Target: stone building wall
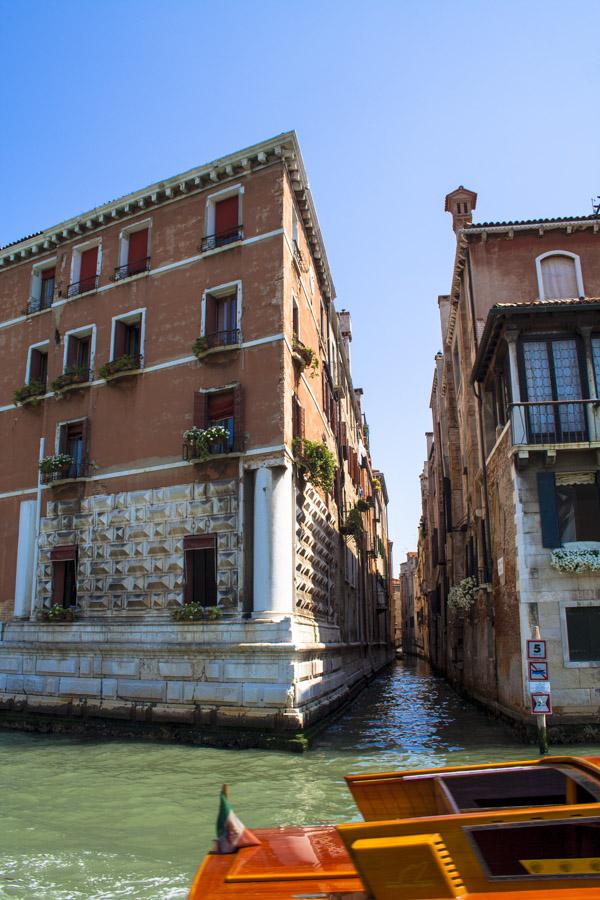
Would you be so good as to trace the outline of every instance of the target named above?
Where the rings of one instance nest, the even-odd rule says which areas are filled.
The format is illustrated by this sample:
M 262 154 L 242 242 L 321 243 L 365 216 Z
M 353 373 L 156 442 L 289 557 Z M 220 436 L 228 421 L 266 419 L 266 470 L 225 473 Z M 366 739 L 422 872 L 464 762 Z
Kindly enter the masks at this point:
M 78 606 L 84 614 L 117 616 L 170 610 L 183 603 L 184 536 L 195 534 L 215 534 L 217 543 L 217 573 L 218 605 L 228 611 L 237 612 L 240 607 L 239 584 L 240 560 L 238 514 L 238 484 L 236 480 L 220 480 L 109 494 L 100 494 L 79 499 L 49 501 L 41 525 L 38 577 L 38 603 L 49 606 L 52 589 L 51 550 L 56 547 L 75 544 L 78 548 Z

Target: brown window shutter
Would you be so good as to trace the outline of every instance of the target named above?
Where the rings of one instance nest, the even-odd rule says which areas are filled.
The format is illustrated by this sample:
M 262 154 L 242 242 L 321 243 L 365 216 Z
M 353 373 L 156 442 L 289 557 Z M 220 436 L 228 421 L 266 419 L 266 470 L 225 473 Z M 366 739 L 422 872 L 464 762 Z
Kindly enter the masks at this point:
M 60 426 L 59 437 L 58 449 L 59 453 L 65 454 L 67 452 L 68 442 L 68 424 L 64 424 Z
M 193 424 L 197 427 L 203 429 L 207 427 L 208 407 L 208 395 L 204 392 L 200 391 L 196 391 L 194 395 L 194 420 Z
M 204 334 L 208 336 L 215 334 L 217 331 L 217 302 L 214 296 L 207 294 L 205 300 L 205 327 Z
M 126 347 L 128 332 L 127 323 L 120 321 L 115 321 L 115 328 L 114 336 L 113 357 L 114 360 L 118 359 L 124 355 L 126 351 Z
M 39 351 L 34 349 L 31 352 L 30 368 L 29 377 L 30 381 L 41 381 L 41 359 L 42 355 Z
M 129 234 L 128 255 L 128 265 L 131 266 L 137 263 L 143 262 L 148 256 L 148 227 Z
M 52 563 L 52 606 L 62 606 L 63 598 L 65 591 L 65 575 L 66 565 L 64 561 L 60 559 L 60 561 Z
M 241 385 L 237 384 L 233 392 L 233 406 L 234 428 L 234 447 L 241 451 L 244 443 L 244 418 L 243 395 L 243 390 Z
M 299 416 L 299 437 L 303 440 L 305 436 L 305 411 L 303 407 L 299 403 L 299 410 L 298 408 Z
M 82 464 L 84 471 L 82 474 L 86 474 L 89 463 L 90 432 L 90 420 L 87 418 L 81 423 L 82 427 L 82 440 L 83 444 L 82 457 Z
M 75 366 L 77 361 L 78 339 L 72 335 L 67 338 L 68 343 L 67 350 L 66 364 L 69 368 Z
M 239 194 L 233 196 L 220 201 L 215 204 L 215 235 L 225 234 L 233 230 L 238 226 L 239 206 Z
M 184 550 L 184 603 L 187 604 L 193 602 L 193 579 L 192 558 L 193 550 Z

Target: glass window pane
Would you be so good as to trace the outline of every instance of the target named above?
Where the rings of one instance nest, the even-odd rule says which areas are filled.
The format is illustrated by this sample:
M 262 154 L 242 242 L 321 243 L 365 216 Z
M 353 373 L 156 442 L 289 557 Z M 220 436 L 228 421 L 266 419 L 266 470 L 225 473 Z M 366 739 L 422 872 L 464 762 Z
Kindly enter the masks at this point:
M 570 661 L 600 661 L 600 606 L 594 607 L 571 607 L 566 609 L 566 615 Z

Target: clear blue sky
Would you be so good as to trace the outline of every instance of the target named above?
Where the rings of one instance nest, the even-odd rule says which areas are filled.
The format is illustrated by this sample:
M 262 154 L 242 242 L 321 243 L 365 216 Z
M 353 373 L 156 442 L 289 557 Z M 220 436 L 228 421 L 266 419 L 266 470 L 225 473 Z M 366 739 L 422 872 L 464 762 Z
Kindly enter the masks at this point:
M 375 463 L 385 471 L 390 493 L 391 535 L 395 542 L 395 569 L 406 551 L 415 547 L 420 507 L 418 475 L 425 455 L 424 432 L 431 426 L 428 405 L 434 355 L 440 344 L 436 297 L 449 289 L 454 246 L 449 216 L 443 212 L 444 195 L 461 183 L 480 193 L 476 221 L 589 213 L 591 196 L 600 193 L 600 6 L 599 2 L 419 0 L 368 3 L 343 0 L 317 2 L 192 2 L 188 0 L 35 0 L 0 0 L 0 180 L 0 245 L 52 224 L 117 196 L 294 127 L 298 132 L 338 292 L 337 306 L 350 308 L 354 324 L 353 363 L 355 385 L 364 387 Z

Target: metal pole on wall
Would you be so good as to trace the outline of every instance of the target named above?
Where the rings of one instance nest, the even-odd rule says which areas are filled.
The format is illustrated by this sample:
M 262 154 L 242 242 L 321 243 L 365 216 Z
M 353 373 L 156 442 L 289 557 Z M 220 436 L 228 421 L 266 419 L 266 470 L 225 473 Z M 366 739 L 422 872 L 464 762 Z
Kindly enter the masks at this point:
M 546 716 L 544 713 L 536 715 L 538 735 L 538 742 L 540 755 L 544 755 L 548 753 L 549 748 L 548 744 Z M 540 640 L 541 638 L 540 628 L 536 625 L 533 629 L 533 640 Z
M 42 486 L 41 471 L 38 465 L 37 480 L 36 509 L 35 516 L 35 533 L 33 559 L 32 586 L 31 593 L 31 602 L 30 615 L 33 615 L 35 611 L 35 604 L 37 589 L 37 575 L 39 552 L 39 538 L 40 530 L 41 508 Z M 45 447 L 45 438 L 41 436 L 39 448 L 39 463 L 43 459 Z

